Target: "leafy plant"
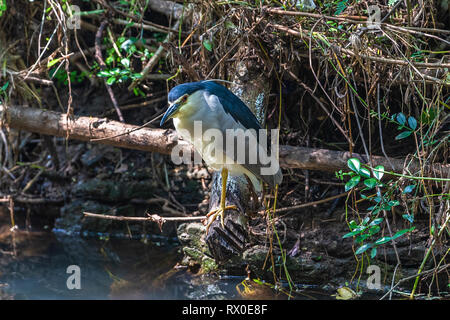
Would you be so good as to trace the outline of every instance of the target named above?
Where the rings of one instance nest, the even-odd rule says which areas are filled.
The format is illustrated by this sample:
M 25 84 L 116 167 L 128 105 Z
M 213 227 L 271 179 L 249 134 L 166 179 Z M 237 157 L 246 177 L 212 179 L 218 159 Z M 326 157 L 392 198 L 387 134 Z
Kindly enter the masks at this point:
M 345 173 L 341 170 L 335 175 L 342 180 L 347 175 L 351 177 L 345 185 L 345 191 L 353 190 L 362 181 L 364 186 L 360 194 L 363 199 L 373 202 L 373 205 L 366 209 L 369 211 L 366 216 L 359 224 L 353 220 L 349 222 L 350 232 L 344 235 L 342 238 L 355 237 L 355 242 L 361 245 L 354 254 L 361 254 L 371 249 L 370 257 L 373 258 L 377 255 L 377 247 L 381 245 L 396 239 L 416 228 L 412 227 L 399 231 L 390 237 L 382 237 L 375 240 L 375 235 L 379 233 L 381 229 L 380 225 L 384 222 L 384 218 L 379 216 L 382 211 L 388 211 L 400 204 L 398 200 L 392 200 L 393 191 L 397 187 L 396 182 L 392 187 L 387 187 L 381 180 L 384 174 L 384 167 L 380 165 L 370 170 L 362 165 L 359 159 L 352 158 L 347 161 L 347 166 L 351 171 Z M 414 222 L 414 217 L 408 213 L 401 216 L 411 224 Z M 404 194 L 412 192 L 416 185 L 409 185 L 402 190 Z M 376 189 L 375 195 L 371 196 L 367 196 L 362 192 L 372 190 Z M 382 188 L 386 189 L 384 193 L 381 192 Z
M 49 71 L 49 75 L 51 79 L 53 78 L 57 80 L 57 84 L 60 86 L 64 86 L 68 85 L 68 78 L 66 70 L 61 68 L 54 68 Z M 70 76 L 71 83 L 80 83 L 84 81 L 89 75 L 88 73 L 84 72 L 79 72 L 75 70 L 69 73 L 69 78 Z
M 0 96 L 3 96 L 6 100 L 7 96 L 7 89 L 9 85 L 9 81 L 6 81 L 0 88 Z
M 132 81 L 140 78 L 141 74 L 134 71 L 131 62 L 134 57 L 138 57 L 143 62 L 155 55 L 143 46 L 138 46 L 138 43 L 145 43 L 145 39 L 140 39 L 133 37 L 129 38 L 121 37 L 116 42 L 116 48 L 121 51 L 118 53 L 114 47 L 107 50 L 107 55 L 105 61 L 107 68 L 97 73 L 98 76 L 105 78 L 108 85 L 112 85 L 118 83 L 122 83 L 130 80 Z M 136 96 L 144 93 L 137 87 L 133 90 Z
M 347 8 L 347 4 L 348 0 L 342 0 L 337 3 L 337 5 L 336 10 L 334 14 L 335 15 L 339 15 Z
M 400 140 L 408 137 L 417 129 L 417 125 L 418 125 L 417 121 L 414 117 L 410 116 L 407 119 L 406 117 L 401 111 L 400 113 L 394 114 L 391 117 L 391 122 L 394 122 L 398 124 L 398 130 L 405 130 L 399 134 L 395 137 L 395 140 Z

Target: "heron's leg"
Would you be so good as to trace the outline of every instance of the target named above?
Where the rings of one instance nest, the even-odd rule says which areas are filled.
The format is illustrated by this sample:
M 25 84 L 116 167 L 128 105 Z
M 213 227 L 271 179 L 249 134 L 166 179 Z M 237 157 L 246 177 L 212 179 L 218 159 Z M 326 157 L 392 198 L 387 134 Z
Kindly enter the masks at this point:
M 206 215 L 207 219 L 212 215 L 213 215 L 213 217 L 207 225 L 206 228 L 206 233 L 208 233 L 209 228 L 213 221 L 215 221 L 218 215 L 219 216 L 220 214 L 221 220 L 222 228 L 224 228 L 224 214 L 226 210 L 232 209 L 236 210 L 238 208 L 234 205 L 226 206 L 226 195 L 227 185 L 228 173 L 228 169 L 224 168 L 223 167 L 221 174 L 222 183 L 221 196 L 220 203 L 220 207 L 214 210 L 213 210 Z

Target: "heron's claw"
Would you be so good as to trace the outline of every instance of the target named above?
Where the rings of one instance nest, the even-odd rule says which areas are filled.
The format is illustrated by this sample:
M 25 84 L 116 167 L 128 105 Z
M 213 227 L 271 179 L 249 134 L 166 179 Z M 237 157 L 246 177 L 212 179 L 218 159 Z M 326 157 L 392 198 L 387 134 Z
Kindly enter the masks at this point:
M 218 208 L 213 210 L 206 215 L 206 217 L 205 221 L 208 221 L 209 217 L 212 216 L 214 216 L 210 220 L 206 226 L 206 234 L 208 234 L 209 229 L 211 225 L 217 218 L 217 216 L 220 216 L 221 218 L 221 224 L 223 229 L 224 227 L 224 214 L 226 210 L 237 210 L 237 207 L 234 205 L 228 205 L 230 206 L 220 207 Z

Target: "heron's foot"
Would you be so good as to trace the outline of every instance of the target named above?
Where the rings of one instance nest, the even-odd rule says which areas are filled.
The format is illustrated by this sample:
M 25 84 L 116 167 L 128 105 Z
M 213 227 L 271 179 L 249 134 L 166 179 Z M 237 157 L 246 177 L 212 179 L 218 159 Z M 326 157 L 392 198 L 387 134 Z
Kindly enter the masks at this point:
M 211 225 L 217 218 L 219 215 L 221 218 L 221 224 L 223 229 L 224 227 L 224 214 L 226 210 L 237 210 L 237 207 L 234 205 L 228 205 L 230 206 L 220 207 L 218 208 L 213 210 L 206 215 L 206 221 L 208 221 L 209 217 L 212 216 L 206 227 L 206 234 L 208 234 L 209 229 Z

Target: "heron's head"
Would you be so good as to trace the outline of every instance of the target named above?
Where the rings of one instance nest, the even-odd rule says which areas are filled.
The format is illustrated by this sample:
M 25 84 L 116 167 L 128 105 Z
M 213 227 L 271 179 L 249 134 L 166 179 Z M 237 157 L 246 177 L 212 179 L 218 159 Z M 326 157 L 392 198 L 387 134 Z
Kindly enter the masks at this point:
M 203 88 L 199 82 L 192 82 L 179 85 L 172 88 L 168 95 L 169 106 L 162 119 L 160 123 L 161 127 L 165 122 L 171 118 L 182 115 L 185 110 L 195 107 L 196 103 L 192 97 L 193 93 Z

